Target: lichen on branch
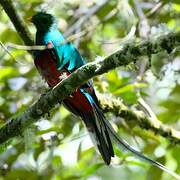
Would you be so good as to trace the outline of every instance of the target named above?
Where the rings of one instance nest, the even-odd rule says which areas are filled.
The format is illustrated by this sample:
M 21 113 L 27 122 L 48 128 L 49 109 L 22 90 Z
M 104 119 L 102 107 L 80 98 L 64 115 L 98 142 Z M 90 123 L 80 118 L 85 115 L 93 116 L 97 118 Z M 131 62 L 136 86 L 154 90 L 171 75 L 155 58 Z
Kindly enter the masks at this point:
M 117 67 L 126 65 L 130 63 L 135 61 L 138 57 L 155 53 L 169 49 L 171 46 L 171 50 L 177 47 L 179 47 L 180 43 L 180 32 L 174 33 L 170 33 L 152 40 L 150 39 L 144 42 L 140 42 L 139 44 L 130 43 L 120 50 L 118 50 L 112 54 L 101 60 L 97 60 L 93 62 L 87 64 L 78 69 L 74 72 L 66 79 L 61 82 L 57 85 L 50 91 L 46 94 L 40 97 L 40 99 L 33 105 L 16 118 L 11 120 L 3 126 L 0 130 L 0 144 L 6 141 L 10 138 L 15 136 L 19 134 L 19 132 L 26 128 L 32 123 L 36 121 L 43 115 L 51 110 L 54 106 L 72 93 L 77 88 L 86 82 L 90 79 L 96 76 L 107 72 Z
M 166 125 L 165 125 L 158 120 L 157 119 L 153 119 L 147 116 L 143 111 L 137 110 L 136 111 L 124 105 L 123 102 L 116 98 L 112 96 L 105 96 L 102 94 L 98 93 L 98 98 L 102 107 L 105 113 L 106 112 L 110 112 L 114 114 L 114 115 L 125 119 L 126 123 L 127 122 L 133 121 L 135 124 L 136 125 L 144 129 L 149 130 L 155 133 L 156 134 L 160 135 L 163 137 L 168 139 L 171 143 L 176 144 L 180 144 L 180 132 Z
M 60 83 L 50 91 L 45 94 L 46 95 L 41 96 L 39 100 L 17 117 L 9 120 L 0 130 L 0 144 L 15 136 L 20 135 L 23 130 L 27 128 L 31 124 L 39 120 L 41 116 L 49 112 L 54 106 L 72 93 L 75 89 L 94 77 L 107 72 L 115 68 L 122 66 L 128 65 L 129 63 L 136 62 L 137 59 L 142 56 L 148 56 L 162 51 L 166 51 L 170 54 L 175 48 L 179 48 L 180 44 L 180 31 L 178 32 L 170 32 L 156 38 L 149 39 L 145 41 L 141 41 L 137 44 L 133 43 L 127 43 L 122 49 L 118 50 L 105 58 L 101 60 L 97 60 L 93 62 L 87 64 L 83 66 L 73 73 L 66 79 Z M 130 118 L 136 121 L 139 126 L 141 123 L 142 128 L 148 129 L 161 135 L 168 138 L 172 142 L 180 144 L 180 138 L 178 132 L 161 124 L 155 126 L 151 121 L 151 124 L 149 120 L 146 116 L 142 116 L 137 112 L 132 110 L 125 106 L 126 105 L 121 104 L 121 106 L 113 106 L 113 109 L 107 106 L 103 106 L 105 111 L 107 110 L 126 119 Z M 17 13 L 14 7 L 12 0 L 0 0 L 0 3 L 7 14 L 11 20 L 20 36 L 23 40 L 25 44 L 31 46 L 34 44 L 32 40 L 25 24 Z

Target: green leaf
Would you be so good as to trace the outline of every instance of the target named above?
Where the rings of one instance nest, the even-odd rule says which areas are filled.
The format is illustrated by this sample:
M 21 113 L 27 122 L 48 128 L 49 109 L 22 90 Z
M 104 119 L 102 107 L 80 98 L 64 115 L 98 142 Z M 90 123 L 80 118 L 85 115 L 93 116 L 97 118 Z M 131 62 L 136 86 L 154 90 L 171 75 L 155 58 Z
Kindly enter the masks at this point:
M 133 91 L 137 88 L 143 88 L 148 86 L 144 83 L 135 83 L 133 84 L 129 84 L 119 89 L 114 92 L 115 95 L 124 93 L 129 91 Z
M 95 173 L 97 170 L 103 166 L 104 166 L 104 163 L 96 163 L 98 164 L 94 164 L 84 169 L 83 177 L 84 175 L 85 177 Z
M 5 79 L 15 77 L 19 75 L 19 74 L 18 70 L 12 67 L 4 67 L 0 69 L 0 81 L 3 81 Z
M 55 155 L 52 160 L 52 162 L 53 166 L 58 167 L 61 163 L 62 165 L 62 161 L 60 156 Z

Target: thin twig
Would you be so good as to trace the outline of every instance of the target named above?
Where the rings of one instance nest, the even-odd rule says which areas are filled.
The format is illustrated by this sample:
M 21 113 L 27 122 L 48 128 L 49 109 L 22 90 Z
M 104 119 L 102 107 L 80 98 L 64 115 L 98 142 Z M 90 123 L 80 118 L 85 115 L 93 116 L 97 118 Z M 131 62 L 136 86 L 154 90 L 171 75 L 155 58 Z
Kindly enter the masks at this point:
M 63 42 L 57 43 L 56 47 L 63 45 L 69 42 L 71 42 L 81 37 L 86 35 L 89 32 L 95 29 L 96 28 L 98 27 L 96 26 L 100 24 L 100 21 L 98 22 L 92 26 L 91 26 L 88 28 L 84 30 L 72 35 L 67 38 Z M 15 49 L 31 51 L 36 50 L 42 50 L 47 49 L 47 47 L 42 45 L 36 45 L 32 46 L 20 45 L 12 43 L 7 43 L 6 46 L 6 48 L 11 48 Z M 103 21 L 107 21 L 108 20 L 117 13 L 117 10 L 114 9 L 103 18 Z
M 39 46 L 34 45 L 36 46 L 30 46 L 22 45 L 11 43 L 7 43 L 6 46 L 7 48 L 11 48 L 15 49 L 28 51 L 37 50 L 43 50 L 48 48 L 45 46 L 39 45 L 41 46 L 37 45 Z
M 164 137 L 170 141 L 175 144 L 180 144 L 180 131 L 178 131 L 174 129 L 173 128 L 163 124 L 157 119 L 156 118 L 154 119 L 147 117 L 147 115 L 142 111 L 137 110 L 133 110 L 123 104 L 123 102 L 118 99 L 116 98 L 118 97 L 109 96 L 98 93 L 98 98 L 100 101 L 102 107 L 105 112 L 110 112 L 117 116 L 122 118 L 128 123 L 134 121 L 136 126 L 137 125 L 143 129 L 149 130 L 155 133 Z
M 48 49 L 48 47 L 43 45 L 36 45 L 32 46 L 20 45 L 12 43 L 7 43 L 6 48 L 11 48 L 16 49 L 29 51 L 38 50 L 43 50 Z M 69 37 L 65 40 L 63 42 L 57 43 L 56 47 L 63 45 L 69 42 L 73 41 L 78 38 L 84 36 L 86 33 L 86 31 L 82 31 Z
M 157 118 L 157 117 L 150 107 L 140 95 L 138 98 L 138 102 L 144 109 L 149 115 L 152 120 L 153 118 L 153 121 L 157 121 L 154 123 L 159 123 L 160 122 Z
M 106 72 L 116 67 L 126 65 L 130 63 L 135 61 L 138 57 L 151 54 L 160 52 L 166 50 L 169 52 L 175 48 L 179 47 L 180 43 L 180 32 L 176 33 L 170 33 L 158 38 L 157 40 L 148 40 L 137 45 L 133 44 L 129 44 L 122 49 L 117 51 L 102 61 L 98 61 L 91 63 L 87 64 L 72 74 L 65 80 L 57 86 L 57 87 L 40 98 L 38 102 L 35 103 L 20 115 L 9 121 L 0 129 L 0 143 L 2 143 L 13 137 L 18 135 L 26 128 L 31 124 L 36 121 L 44 114 L 50 111 L 54 105 L 58 103 L 71 93 L 78 87 L 91 78 Z M 165 127 L 161 125 L 159 127 L 155 127 L 150 123 L 146 123 L 148 118 L 137 113 L 131 110 L 125 106 L 110 106 L 110 103 L 107 104 L 111 112 L 116 113 L 128 120 L 131 119 L 136 119 L 140 126 L 149 129 L 167 138 L 172 142 L 180 144 L 179 136 L 180 138 L 179 132 L 178 132 L 170 128 Z M 26 28 L 17 14 L 11 0 L 0 0 L 0 3 L 3 7 L 10 18 L 16 29 L 21 37 L 24 41 L 26 45 L 33 45 L 33 42 L 30 37 L 29 33 L 25 30 Z M 105 109 L 108 107 L 104 107 L 104 111 Z
M 135 8 L 137 13 L 139 17 L 139 33 L 141 37 L 146 38 L 148 35 L 150 31 L 150 27 L 147 19 L 146 16 L 145 16 L 143 11 L 139 4 L 140 4 L 139 1 L 140 0 L 134 0 Z
M 0 0 L 0 3 L 7 14 L 11 20 L 11 21 L 16 29 L 19 35 L 22 39 L 26 45 L 33 45 L 34 43 L 30 35 L 30 33 L 27 27 L 26 27 L 24 22 L 21 17 L 22 17 L 22 16 L 18 14 L 18 12 L 15 7 L 14 2 L 13 4 L 12 0 Z
M 123 38 L 119 38 L 113 41 L 109 40 L 98 40 L 100 43 L 105 44 L 114 44 L 118 43 L 122 45 L 123 44 L 127 43 L 129 40 L 133 40 L 133 36 L 134 36 L 136 31 L 136 27 L 137 26 L 133 25 L 127 35 Z
M 9 56 L 14 60 L 15 60 L 14 56 L 10 53 L 7 47 L 0 41 L 0 45 Z
M 42 116 L 48 112 L 65 98 L 70 95 L 80 86 L 92 78 L 107 72 L 117 67 L 121 66 L 125 66 L 131 63 L 136 61 L 139 57 L 160 52 L 168 49 L 168 51 L 180 46 L 180 32 L 174 33 L 171 32 L 156 38 L 146 40 L 139 43 L 138 44 L 130 43 L 110 55 L 104 59 L 95 61 L 87 64 L 83 66 L 78 69 L 65 79 L 54 87 L 51 91 L 47 92 L 45 95 L 41 96 L 39 100 L 26 110 L 18 116 L 11 119 L 2 127 L 0 129 L 0 143 L 2 143 L 13 137 L 18 135 L 31 124 L 37 121 Z M 163 125 L 153 126 L 151 122 L 147 121 L 148 117 L 138 113 L 121 104 L 123 106 L 113 107 L 113 113 L 119 113 L 120 117 L 124 118 L 128 120 L 133 118 L 136 119 L 140 126 L 146 129 L 150 129 L 155 132 L 165 137 L 171 141 L 175 143 L 180 144 L 179 133 L 171 128 Z
M 162 1 L 158 3 L 146 14 L 146 18 L 147 16 L 148 18 L 155 14 L 156 12 L 160 10 L 160 8 L 164 6 L 165 2 L 162 2 Z
M 80 27 L 81 27 L 81 25 L 85 22 L 97 12 L 107 3 L 110 1 L 107 0 L 102 1 L 101 3 L 97 4 L 88 10 L 88 12 L 82 17 L 77 21 L 69 28 L 68 29 L 64 34 L 64 36 L 68 36 L 74 32 L 74 31 Z

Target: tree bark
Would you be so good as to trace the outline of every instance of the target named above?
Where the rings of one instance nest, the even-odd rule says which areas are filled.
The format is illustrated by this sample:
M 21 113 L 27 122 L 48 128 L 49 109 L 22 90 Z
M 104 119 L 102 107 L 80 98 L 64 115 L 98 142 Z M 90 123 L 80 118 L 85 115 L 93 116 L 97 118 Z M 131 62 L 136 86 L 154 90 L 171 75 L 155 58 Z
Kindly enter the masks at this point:
M 50 91 L 46 94 L 40 97 L 40 99 L 29 108 L 22 113 L 22 114 L 6 123 L 0 130 L 0 144 L 15 136 L 21 134 L 22 130 L 26 128 L 31 124 L 36 121 L 42 116 L 50 111 L 56 104 L 60 102 L 68 96 L 73 93 L 74 90 L 86 82 L 90 79 L 94 77 L 107 72 L 117 67 L 127 65 L 132 62 L 135 62 L 138 57 L 143 56 L 149 56 L 152 54 L 160 52 L 165 50 L 169 53 L 175 48 L 180 47 L 180 32 L 175 33 L 171 33 L 163 35 L 155 39 L 150 39 L 143 42 L 137 43 L 139 44 L 130 43 L 126 45 L 120 50 L 118 50 L 107 57 L 101 60 L 97 60 L 93 62 L 87 64 L 78 69 L 74 72 L 71 75 L 56 86 Z M 180 144 L 180 137 L 172 137 L 173 141 Z M 169 133 L 169 131 L 160 134 L 162 135 Z M 146 124 L 142 125 L 142 127 L 146 128 Z M 166 128 L 164 129 L 161 128 L 160 130 L 167 130 Z M 130 111 L 129 113 L 133 114 L 134 112 Z
M 107 57 L 101 60 L 86 64 L 60 83 L 45 95 L 41 96 L 39 100 L 17 117 L 9 120 L 0 130 L 0 144 L 5 142 L 9 139 L 13 137 L 21 134 L 23 130 L 27 128 L 32 123 L 37 121 L 40 117 L 49 112 L 55 105 L 61 101 L 66 97 L 73 93 L 74 90 L 87 81 L 92 78 L 99 75 L 107 72 L 117 67 L 127 65 L 132 62 L 136 62 L 137 59 L 141 56 L 151 56 L 151 55 L 162 51 L 166 51 L 170 53 L 176 48 L 180 47 L 180 32 L 172 33 L 165 34 L 155 39 L 154 38 L 144 41 L 142 41 L 136 44 L 134 43 L 129 43 L 125 45 L 122 49 L 118 50 Z M 105 100 L 101 102 L 103 109 L 114 114 L 124 118 L 126 120 L 135 120 L 137 124 L 143 128 L 148 129 L 169 139 L 173 143 L 180 144 L 180 137 L 179 132 L 162 124 L 158 121 L 153 121 L 146 117 L 142 112 L 134 111 L 114 99 L 110 100 L 109 99 L 107 104 Z M 29 32 L 25 24 L 17 13 L 11 0 L 0 0 L 0 3 L 11 20 L 20 36 L 23 40 L 26 45 L 34 45 Z M 104 99 L 101 96 L 100 100 Z

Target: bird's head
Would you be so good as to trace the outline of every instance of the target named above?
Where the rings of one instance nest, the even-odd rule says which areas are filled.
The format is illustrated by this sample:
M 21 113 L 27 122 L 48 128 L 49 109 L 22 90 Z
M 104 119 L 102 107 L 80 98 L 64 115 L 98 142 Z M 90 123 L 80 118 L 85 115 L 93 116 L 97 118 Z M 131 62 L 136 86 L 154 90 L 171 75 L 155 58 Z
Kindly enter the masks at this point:
M 42 31 L 47 31 L 52 27 L 55 22 L 55 18 L 50 14 L 43 12 L 39 12 L 37 13 L 28 20 L 31 21 L 35 26 L 37 30 Z

